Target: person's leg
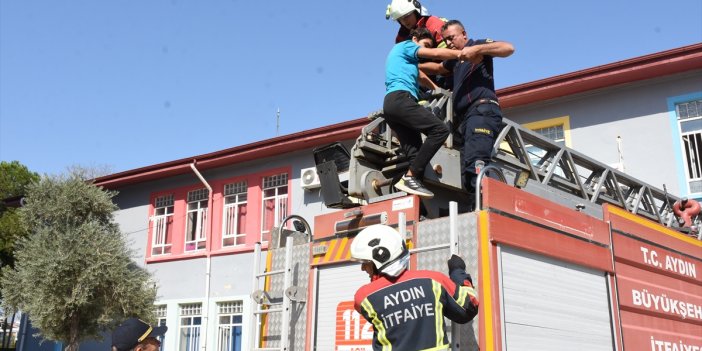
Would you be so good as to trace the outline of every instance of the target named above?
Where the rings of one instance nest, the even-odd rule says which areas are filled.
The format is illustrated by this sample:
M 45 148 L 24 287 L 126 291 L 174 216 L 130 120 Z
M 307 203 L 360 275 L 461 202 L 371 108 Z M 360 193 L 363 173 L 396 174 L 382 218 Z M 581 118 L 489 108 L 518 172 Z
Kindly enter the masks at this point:
M 467 118 L 463 131 L 464 136 L 462 173 L 463 172 L 466 189 L 472 193 L 475 188 L 475 182 L 477 174 L 475 169 L 477 161 L 482 161 L 485 167 L 492 161 L 492 151 L 498 132 L 499 134 L 502 117 L 498 106 L 491 104 L 481 104 L 472 109 Z
M 417 144 L 414 135 L 419 136 L 419 146 L 417 152 L 410 158 L 410 168 L 406 175 L 395 185 L 399 190 L 425 197 L 432 197 L 433 193 L 424 187 L 420 180 L 423 176 L 424 169 L 448 135 L 448 129 L 443 122 L 423 107 L 417 104 L 416 100 L 407 92 L 394 92 L 386 95 L 383 110 L 386 120 L 391 127 L 398 133 L 398 139 L 402 133 L 405 141 L 401 140 L 402 144 L 412 146 L 405 146 L 407 151 L 412 151 Z M 427 134 L 427 139 L 422 143 L 418 131 Z
M 398 122 L 413 130 L 420 132 L 426 135 L 427 137 L 419 148 L 416 156 L 410 166 L 411 173 L 416 177 L 422 178 L 427 165 L 449 135 L 449 131 L 446 125 L 437 117 L 427 109 L 417 104 L 414 100 L 410 100 L 412 103 L 402 104 L 401 118 Z
M 413 98 L 408 92 L 400 91 L 396 91 L 386 95 L 383 106 L 383 116 L 387 124 L 394 132 L 400 143 L 400 149 L 406 157 L 409 164 L 412 164 L 416 157 L 418 151 L 422 144 L 421 136 L 419 132 L 410 126 L 408 126 L 404 120 L 404 112 L 407 107 L 414 103 Z

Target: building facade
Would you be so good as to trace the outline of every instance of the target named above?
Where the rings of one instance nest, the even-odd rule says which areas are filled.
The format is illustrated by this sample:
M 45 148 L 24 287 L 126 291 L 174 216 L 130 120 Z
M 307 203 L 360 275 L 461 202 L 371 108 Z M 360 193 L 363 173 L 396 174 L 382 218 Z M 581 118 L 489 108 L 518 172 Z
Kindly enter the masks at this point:
M 285 217 L 294 214 L 304 217 L 313 225 L 314 216 L 331 211 L 324 206 L 319 189 L 313 180 L 303 179 L 303 172 L 314 165 L 312 149 L 340 140 L 350 147 L 368 119 L 363 118 L 220 151 L 119 173 L 96 179 L 99 185 L 120 191 L 115 200 L 120 209 L 115 218 L 137 254 L 135 261 L 148 269 L 158 283 L 158 300 L 156 310 L 160 323 L 169 327 L 161 349 L 169 351 L 191 351 L 203 348 L 220 351 L 247 350 L 252 347 L 250 322 L 252 282 L 255 243 L 261 242 L 265 249 L 271 238 L 271 229 Z M 681 197 L 702 198 L 702 43 L 498 90 L 498 95 L 506 117 L 595 159 L 613 166 L 643 181 Z M 53 350 L 58 346 L 47 342 L 39 346 L 25 319 L 19 345 L 20 350 Z M 107 349 L 109 340 L 99 343 L 86 343 L 81 350 Z

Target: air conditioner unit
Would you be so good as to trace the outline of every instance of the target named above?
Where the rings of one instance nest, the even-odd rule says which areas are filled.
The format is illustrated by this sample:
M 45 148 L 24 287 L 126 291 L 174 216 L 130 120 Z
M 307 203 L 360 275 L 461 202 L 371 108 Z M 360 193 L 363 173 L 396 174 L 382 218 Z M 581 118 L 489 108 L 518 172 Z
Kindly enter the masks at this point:
M 321 184 L 317 172 L 316 167 L 307 168 L 301 169 L 300 182 L 302 188 L 308 190 L 309 190 L 321 187 Z

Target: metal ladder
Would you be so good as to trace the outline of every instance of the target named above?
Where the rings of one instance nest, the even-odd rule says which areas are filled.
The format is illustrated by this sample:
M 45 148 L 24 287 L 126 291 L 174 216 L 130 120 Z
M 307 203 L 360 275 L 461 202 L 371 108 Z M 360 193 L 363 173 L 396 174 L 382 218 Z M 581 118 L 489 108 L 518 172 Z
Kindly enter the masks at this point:
M 285 264 L 283 269 L 266 272 L 261 272 L 260 256 L 261 254 L 261 243 L 256 243 L 254 251 L 253 288 L 252 298 L 255 304 L 252 316 L 253 336 L 252 342 L 255 344 L 250 350 L 259 351 L 285 351 L 289 350 L 290 312 L 292 301 L 291 295 L 289 291 L 292 284 L 292 261 L 293 239 L 292 235 L 286 238 L 285 255 Z M 271 313 L 281 313 L 281 338 L 279 347 L 258 347 L 262 345 L 261 334 L 261 326 L 262 317 Z M 278 302 L 273 301 L 268 291 L 260 290 L 262 278 L 283 274 L 284 278 L 284 285 L 285 289 L 282 297 L 282 301 Z
M 559 144 L 512 121 L 504 118 L 505 126 L 498 136 L 493 151 L 493 158 L 505 171 L 510 170 L 507 178 L 516 178 L 521 175 L 523 182 L 534 182 L 584 200 L 585 203 L 596 204 L 609 203 L 625 209 L 631 213 L 640 215 L 669 227 L 680 229 L 680 225 L 675 219 L 672 206 L 679 198 L 628 175 L 614 168 L 567 147 Z
M 449 204 L 449 243 L 409 249 L 410 254 L 417 254 L 430 251 L 446 249 L 448 248 L 451 255 L 459 255 L 459 250 L 458 227 L 457 221 L 458 211 L 458 204 L 452 200 Z M 452 351 L 457 351 L 461 350 L 460 339 L 460 329 L 458 324 L 451 322 L 451 347 Z M 406 236 L 406 217 L 405 213 L 399 212 L 398 231 Z

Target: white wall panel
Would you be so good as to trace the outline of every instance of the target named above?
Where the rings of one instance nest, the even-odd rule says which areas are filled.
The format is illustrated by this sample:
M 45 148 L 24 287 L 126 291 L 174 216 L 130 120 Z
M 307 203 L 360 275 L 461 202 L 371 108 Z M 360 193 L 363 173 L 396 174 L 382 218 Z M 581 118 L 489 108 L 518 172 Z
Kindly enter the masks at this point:
M 362 286 L 370 282 L 368 275 L 362 271 L 360 263 L 352 263 L 339 266 L 320 268 L 319 272 L 318 289 L 319 297 L 317 301 L 316 330 L 316 350 L 336 350 L 335 344 L 336 330 L 336 312 L 338 304 L 343 301 L 353 301 L 355 292 Z M 365 324 L 365 320 L 360 315 L 361 325 Z
M 511 351 L 530 350 L 613 350 L 613 345 L 607 287 L 604 273 L 543 256 L 507 247 L 501 247 L 501 253 L 503 304 L 503 324 L 505 332 L 505 349 Z

